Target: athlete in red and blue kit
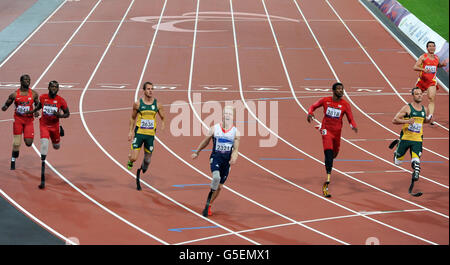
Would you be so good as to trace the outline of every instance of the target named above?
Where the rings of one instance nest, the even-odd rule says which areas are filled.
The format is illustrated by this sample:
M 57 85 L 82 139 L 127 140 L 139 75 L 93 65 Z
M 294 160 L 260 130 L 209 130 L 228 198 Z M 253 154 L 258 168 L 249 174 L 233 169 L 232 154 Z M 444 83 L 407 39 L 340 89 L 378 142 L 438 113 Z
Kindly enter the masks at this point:
M 357 127 L 352 114 L 350 104 L 342 98 L 344 91 L 344 87 L 342 83 L 336 83 L 332 85 L 333 97 L 325 97 L 320 99 L 311 106 L 308 111 L 307 121 L 310 123 L 314 116 L 313 112 L 319 107 L 323 107 L 324 115 L 320 129 L 322 136 L 323 147 L 325 156 L 325 166 L 327 174 L 327 180 L 323 186 L 323 193 L 326 198 L 331 196 L 328 192 L 328 186 L 330 179 L 334 158 L 336 158 L 339 152 L 342 126 L 342 120 L 345 113 L 352 129 L 357 133 Z
M 39 97 L 40 105 L 34 111 L 36 112 L 42 108 L 42 115 L 40 119 L 40 139 L 41 147 L 40 145 L 41 161 L 41 183 L 39 186 L 40 190 L 45 188 L 45 162 L 49 146 L 49 139 L 51 139 L 53 147 L 56 150 L 60 148 L 60 136 L 62 136 L 63 130 L 59 123 L 59 118 L 68 118 L 70 115 L 69 109 L 65 99 L 58 95 L 57 94 L 59 90 L 59 83 L 54 80 L 49 82 L 48 89 L 48 94 L 44 94 Z
M 34 130 L 33 123 L 34 119 L 33 112 L 33 107 L 39 107 L 39 97 L 38 93 L 31 89 L 30 86 L 31 80 L 29 74 L 25 74 L 20 77 L 20 88 L 16 91 L 10 94 L 2 108 L 2 111 L 6 111 L 13 102 L 15 106 L 13 128 L 13 144 L 10 170 L 15 170 L 15 166 L 16 160 L 19 156 L 19 152 L 23 134 L 24 141 L 27 147 L 32 146 L 34 138 Z

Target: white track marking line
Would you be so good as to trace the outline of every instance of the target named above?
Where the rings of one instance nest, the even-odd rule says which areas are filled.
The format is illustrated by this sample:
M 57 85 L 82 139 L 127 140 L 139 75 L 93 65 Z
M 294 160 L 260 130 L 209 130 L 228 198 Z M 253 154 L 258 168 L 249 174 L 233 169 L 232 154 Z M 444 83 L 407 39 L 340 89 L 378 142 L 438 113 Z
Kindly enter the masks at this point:
M 412 171 L 403 168 L 371 152 L 347 140 L 346 138 L 342 137 L 343 140 L 348 143 L 364 152 L 365 152 L 375 157 L 380 160 L 385 162 L 392 166 L 393 166 L 411 174 Z M 310 26 L 308 22 L 305 23 L 309 30 L 312 36 L 319 48 L 330 69 L 334 75 L 335 79 L 339 81 L 339 79 L 334 69 L 325 53 L 320 45 L 321 45 Z M 279 52 L 285 72 L 287 78 L 293 94 L 295 97 L 295 94 L 292 87 L 290 78 L 282 56 L 281 50 L 279 48 Z M 421 175 L 422 178 L 447 189 L 449 189 L 448 186 L 438 182 L 425 177 Z M 351 99 L 347 93 L 347 98 L 352 102 L 355 107 L 359 109 L 362 113 L 374 121 L 374 120 L 360 109 L 358 107 Z M 305 17 L 301 9 L 296 1 L 294 0 L 294 2 L 299 12 L 303 18 Z M 296 102 L 302 109 L 306 113 L 308 112 L 299 101 L 295 98 Z M 315 120 L 319 125 L 320 121 Z M 276 40 L 274 31 L 273 33 Z
M 103 55 L 98 63 L 86 85 L 80 98 L 80 105 L 79 105 L 81 120 L 86 131 L 91 138 L 94 142 L 103 152 L 108 158 L 122 169 L 127 173 L 134 178 L 137 177 L 117 161 L 114 157 L 109 154 L 97 140 L 92 134 L 90 130 L 85 121 L 83 111 L 83 102 L 84 96 L 92 80 L 96 73 L 99 68 L 102 61 L 109 49 L 110 45 L 115 37 L 120 27 L 120 24 L 105 51 L 104 51 Z M 170 201 L 182 208 L 195 215 L 229 232 L 234 232 L 229 229 L 209 219 L 204 217 L 200 214 L 182 204 L 156 189 L 141 179 L 141 182 L 155 192 Z M 236 234 L 237 236 L 242 238 L 254 244 L 260 244 L 255 241 L 249 239 L 241 235 Z M 162 17 L 166 6 L 167 0 L 164 3 L 164 4 L 158 25 L 159 26 Z M 152 43 L 156 37 L 159 28 L 157 28 L 154 35 Z M 170 244 L 165 242 L 160 239 L 156 239 L 165 244 Z M 145 72 L 145 68 L 144 68 L 142 72 Z M 147 60 L 149 57 L 147 55 Z
M 72 241 L 68 238 L 64 236 L 49 226 L 36 217 L 25 209 L 19 204 L 10 197 L 1 189 L 0 190 L 0 194 L 12 204 L 31 219 L 58 237 L 63 240 L 67 243 L 74 245 L 78 244 Z
M 168 244 L 168 243 L 156 237 L 130 222 L 101 204 L 78 188 L 61 174 L 46 160 L 45 162 L 48 167 L 73 188 L 85 197 L 96 205 L 121 221 L 137 230 L 142 233 L 150 237 L 163 244 Z M 52 61 L 41 75 L 38 80 L 40 80 L 52 66 L 59 56 L 78 32 L 87 20 L 97 7 L 103 0 L 99 0 L 86 17 L 83 22 L 75 31 L 60 51 Z M 34 143 L 33 143 L 32 147 L 40 158 L 40 151 L 36 147 Z M 130 9 L 134 1 L 132 1 L 125 14 L 126 15 Z M 117 32 L 120 27 L 120 24 L 114 35 L 115 36 Z M 33 85 L 36 86 L 38 82 Z
M 20 50 L 23 45 L 28 42 L 28 40 L 32 38 L 37 31 L 39 31 L 42 26 L 47 23 L 50 18 L 68 1 L 66 0 L 60 4 L 42 23 L 23 41 L 20 45 L 16 47 L 14 51 L 6 58 L 0 63 L 0 68 L 19 50 Z
M 243 230 L 236 232 L 239 233 L 246 233 L 250 232 L 266 230 L 276 228 L 289 226 L 294 225 L 300 223 L 309 223 L 334 220 L 357 217 L 362 216 L 358 214 L 353 214 L 351 215 L 347 215 L 330 217 L 299 221 L 293 222 L 262 227 Z M 363 215 L 373 215 L 390 214 L 395 213 L 412 212 L 427 211 L 422 209 L 414 209 L 410 210 L 405 210 L 383 211 L 363 212 L 359 212 Z M 225 234 L 220 234 L 213 236 L 206 237 L 188 241 L 180 242 L 173 245 L 179 245 L 188 244 L 201 241 L 232 235 L 229 233 L 223 233 Z

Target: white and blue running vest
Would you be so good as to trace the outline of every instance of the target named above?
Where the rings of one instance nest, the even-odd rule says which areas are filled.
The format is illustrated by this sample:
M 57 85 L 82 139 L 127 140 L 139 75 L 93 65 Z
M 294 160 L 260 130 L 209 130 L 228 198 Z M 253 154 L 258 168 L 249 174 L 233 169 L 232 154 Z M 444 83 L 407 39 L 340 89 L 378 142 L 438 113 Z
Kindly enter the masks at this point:
M 230 160 L 229 159 L 231 158 L 231 153 L 233 149 L 234 141 L 236 134 L 237 129 L 234 125 L 229 131 L 225 132 L 224 132 L 220 124 L 216 124 L 213 128 L 214 132 L 213 137 L 213 149 L 211 155 L 211 157 L 219 157 Z

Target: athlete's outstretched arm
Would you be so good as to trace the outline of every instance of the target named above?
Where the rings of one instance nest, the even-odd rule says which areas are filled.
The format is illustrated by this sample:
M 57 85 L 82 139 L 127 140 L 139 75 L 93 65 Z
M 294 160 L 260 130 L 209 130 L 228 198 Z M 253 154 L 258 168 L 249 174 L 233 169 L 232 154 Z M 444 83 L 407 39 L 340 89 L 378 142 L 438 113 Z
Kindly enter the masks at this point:
M 426 70 L 426 69 L 422 67 L 423 63 L 424 57 L 422 54 L 418 59 L 413 67 L 413 70 L 418 71 L 428 72 L 428 70 Z
M 197 150 L 192 154 L 192 158 L 194 159 L 198 157 L 201 150 L 203 150 L 209 143 L 213 135 L 213 127 L 211 127 L 208 131 L 207 135 L 201 142 L 197 148 Z
M 41 103 L 39 99 L 39 95 L 36 91 L 32 90 L 33 97 L 35 108 L 33 109 L 38 109 L 38 111 L 41 107 L 42 109 L 42 107 Z M 39 112 L 38 112 L 34 110 L 28 113 L 33 113 L 35 117 L 39 117 Z
M 157 106 L 158 110 L 158 114 L 160 118 L 162 123 L 161 125 L 161 129 L 164 130 L 165 126 L 165 115 L 164 110 L 162 104 L 161 105 L 158 101 Z
M 357 133 L 358 131 L 357 126 L 352 114 L 351 108 L 349 104 L 347 104 L 345 113 L 347 117 L 347 119 L 352 129 L 353 130 Z
M 42 109 L 42 105 L 40 101 L 40 97 L 39 100 L 37 104 L 36 104 L 36 100 L 35 102 L 36 106 L 35 107 L 33 110 L 26 112 L 29 114 L 35 114 L 35 117 L 37 117 L 40 115 L 38 114 L 36 115 L 35 113 Z
M 322 106 L 323 106 L 323 102 L 324 98 L 321 98 L 312 105 L 310 107 L 308 110 L 307 122 L 308 120 L 309 124 L 314 117 L 314 111 L 318 108 Z
M 62 108 L 63 114 L 62 114 L 58 112 L 56 113 L 58 114 L 56 114 L 58 118 L 68 118 L 70 116 L 70 112 L 68 107 L 64 108 Z
M 230 164 L 234 164 L 236 161 L 237 160 L 239 151 L 238 151 L 240 143 L 240 138 L 239 131 L 237 131 L 235 137 L 233 146 L 233 150 L 231 155 Z
M 438 68 L 444 67 L 447 66 L 449 59 L 448 57 L 447 59 L 446 59 L 443 61 L 438 63 Z
M 128 141 L 132 141 L 131 140 L 133 137 L 133 132 L 135 125 L 136 120 L 139 106 L 139 102 L 138 101 L 134 103 L 133 102 L 132 112 L 131 119 L 130 117 L 129 124 L 129 130 Z
M 8 98 L 5 103 L 3 107 L 2 105 L 2 111 L 6 111 L 13 102 L 14 102 L 16 94 L 14 93 L 13 93 L 9 95 Z
M 395 124 L 408 124 L 406 123 L 412 124 L 414 123 L 414 119 L 404 119 L 402 118 L 408 115 L 409 115 L 409 111 L 410 109 L 408 105 L 404 105 L 400 110 L 395 116 L 392 121 L 394 125 Z

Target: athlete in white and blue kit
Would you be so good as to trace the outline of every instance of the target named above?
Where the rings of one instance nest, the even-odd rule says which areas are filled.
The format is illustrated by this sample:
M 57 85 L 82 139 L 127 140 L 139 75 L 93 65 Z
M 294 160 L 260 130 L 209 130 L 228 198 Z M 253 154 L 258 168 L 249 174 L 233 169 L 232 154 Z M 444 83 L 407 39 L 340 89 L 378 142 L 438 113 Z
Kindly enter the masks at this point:
M 222 124 L 216 124 L 210 128 L 207 135 L 199 145 L 196 151 L 192 155 L 193 160 L 198 157 L 201 150 L 203 150 L 209 143 L 212 138 L 213 140 L 213 147 L 210 159 L 210 166 L 212 174 L 211 190 L 209 192 L 205 208 L 203 211 L 203 216 L 207 217 L 212 215 L 211 210 L 211 205 L 217 197 L 228 176 L 230 169 L 230 164 L 234 164 L 238 156 L 238 150 L 240 139 L 239 133 L 237 129 L 233 124 L 234 114 L 234 108 L 226 105 L 223 111 Z

